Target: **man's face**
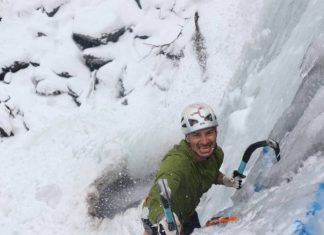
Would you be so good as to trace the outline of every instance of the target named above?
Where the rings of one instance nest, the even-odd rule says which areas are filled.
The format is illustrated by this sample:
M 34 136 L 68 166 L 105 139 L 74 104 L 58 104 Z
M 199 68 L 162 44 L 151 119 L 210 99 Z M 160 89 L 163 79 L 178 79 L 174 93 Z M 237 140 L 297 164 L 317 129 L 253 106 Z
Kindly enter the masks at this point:
M 192 150 L 197 156 L 198 160 L 204 160 L 208 158 L 212 153 L 216 145 L 217 131 L 215 127 L 210 127 L 212 128 L 208 128 L 204 129 L 191 133 L 186 136 L 186 140 L 189 144 Z

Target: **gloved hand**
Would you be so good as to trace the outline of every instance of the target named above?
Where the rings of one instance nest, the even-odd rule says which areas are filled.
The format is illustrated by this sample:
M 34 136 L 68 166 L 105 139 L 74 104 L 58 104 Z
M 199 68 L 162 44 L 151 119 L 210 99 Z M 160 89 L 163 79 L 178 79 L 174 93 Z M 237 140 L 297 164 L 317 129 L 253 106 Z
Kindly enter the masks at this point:
M 166 216 L 162 216 L 158 223 L 158 235 L 178 235 L 177 233 L 177 229 L 180 235 L 181 227 L 181 225 L 177 216 L 175 213 L 173 213 L 177 228 L 173 230 L 171 231 L 169 230 L 168 223 L 165 217 Z
M 232 176 L 230 177 L 229 177 L 225 175 L 224 174 L 223 180 L 223 184 L 228 187 L 232 187 L 238 189 L 240 189 L 242 186 L 242 179 L 245 178 L 245 175 L 239 173 L 238 171 L 234 171 Z

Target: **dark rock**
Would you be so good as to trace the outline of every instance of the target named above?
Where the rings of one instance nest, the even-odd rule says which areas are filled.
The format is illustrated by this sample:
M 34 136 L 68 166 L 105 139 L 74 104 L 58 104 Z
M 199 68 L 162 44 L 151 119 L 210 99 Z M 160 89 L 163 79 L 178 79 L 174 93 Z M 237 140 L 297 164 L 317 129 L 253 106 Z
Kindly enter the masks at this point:
M 14 63 L 8 67 L 7 66 L 2 68 L 2 72 L 0 74 L 0 81 L 3 81 L 6 74 L 6 73 L 10 72 L 14 73 L 22 69 L 24 69 L 28 67 L 29 65 L 29 63 L 21 61 L 14 61 Z
M 0 127 L 0 137 L 6 137 L 13 136 L 13 133 L 9 133 L 9 134 L 6 132 Z
M 7 132 L 5 127 L 4 129 L 4 127 L 0 125 L 0 137 L 8 137 L 13 135 L 12 130 L 9 130 L 9 133 L 7 129 Z M 7 112 L 11 110 L 8 110 L 8 106 L 5 104 L 5 105 L 0 107 L 1 108 L 3 108 L 4 107 L 6 111 Z M 0 102 L 1 104 L 1 100 Z
M 96 47 L 101 45 L 105 45 L 109 42 L 117 42 L 122 35 L 126 32 L 126 30 L 125 26 L 114 32 L 110 33 L 105 33 L 99 38 L 97 38 L 86 35 L 75 33 L 73 33 L 72 38 L 75 42 L 80 48 L 82 50 L 89 48 Z
M 126 96 L 125 92 L 125 88 L 123 82 L 123 81 L 120 77 L 117 82 L 117 87 L 118 91 L 117 98 L 122 98 Z
M 114 60 L 109 59 L 105 59 L 96 57 L 91 55 L 84 55 L 85 62 L 87 66 L 90 70 L 91 71 L 97 70 L 104 65 L 113 61 Z
M 49 12 L 46 11 L 44 7 L 40 7 L 36 9 L 38 10 L 40 10 L 44 13 L 45 12 L 48 17 L 52 17 L 57 13 L 61 6 L 59 6 L 55 8 L 51 11 Z
M 46 12 L 46 14 L 50 17 L 52 17 L 57 13 L 61 6 L 59 6 L 55 8 L 50 12 Z
M 31 65 L 35 67 L 41 66 L 40 65 L 40 64 L 35 62 L 30 62 Z
M 46 93 L 42 92 L 36 91 L 37 94 L 43 96 L 57 96 L 62 94 L 63 92 L 59 90 L 54 90 L 56 91 Z
M 117 42 L 122 35 L 126 32 L 126 28 L 124 27 L 112 33 L 104 34 L 103 35 L 101 38 L 101 40 L 103 44 L 107 44 L 109 42 Z
M 146 35 L 138 36 L 140 35 L 136 35 L 135 38 L 136 40 L 136 38 L 143 39 L 144 40 L 149 38 L 150 37 Z
M 159 54 L 164 55 L 169 59 L 172 60 L 180 61 L 179 60 L 184 57 L 184 54 L 182 50 L 181 50 L 179 54 L 172 54 L 171 52 L 167 52 L 167 54 L 165 51 L 161 50 L 159 53 Z
M 128 100 L 126 98 L 122 103 L 122 105 L 126 105 L 124 106 L 128 105 Z
M 3 81 L 5 76 L 6 72 L 1 72 L 0 75 L 0 81 Z
M 140 1 L 141 0 L 135 0 L 135 1 L 140 9 L 142 9 L 142 7 Z
M 4 74 L 4 75 L 9 72 L 10 72 L 10 67 L 3 67 L 2 70 L 2 74 Z M 4 77 L 4 76 L 3 75 L 3 77 Z
M 81 34 L 73 33 L 72 38 L 75 42 L 81 49 L 82 50 L 93 47 L 100 46 L 102 43 L 100 39 L 96 38 L 86 35 Z
M 10 66 L 10 70 L 13 74 L 14 73 L 22 69 L 24 69 L 28 67 L 29 65 L 29 63 L 23 62 L 15 61 L 13 65 Z
M 200 30 L 199 23 L 199 15 L 197 11 L 195 14 L 195 33 L 193 37 L 194 48 L 196 53 L 197 60 L 203 74 L 203 81 L 204 83 L 207 79 L 206 75 L 207 67 L 207 49 L 204 36 L 203 35 Z
M 37 33 L 37 37 L 40 37 L 47 36 L 45 33 L 39 32 Z
M 68 90 L 68 95 L 70 95 L 73 99 L 73 100 L 79 108 L 80 105 L 81 107 L 81 102 L 78 100 L 79 96 L 78 94 L 69 87 L 68 88 L 69 92 Z
M 64 78 L 69 78 L 73 76 L 71 75 L 67 72 L 62 72 L 60 73 L 56 73 L 57 75 Z

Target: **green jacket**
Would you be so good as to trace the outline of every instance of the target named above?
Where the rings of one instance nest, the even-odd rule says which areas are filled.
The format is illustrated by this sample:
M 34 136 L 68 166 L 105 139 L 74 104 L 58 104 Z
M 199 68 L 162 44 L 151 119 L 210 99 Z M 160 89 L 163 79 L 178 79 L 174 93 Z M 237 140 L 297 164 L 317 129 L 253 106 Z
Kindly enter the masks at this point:
M 181 222 L 185 222 L 195 210 L 199 202 L 201 197 L 212 185 L 215 181 L 219 173 L 219 170 L 223 161 L 223 150 L 218 146 L 214 151 L 211 157 L 206 160 L 199 161 L 194 158 L 194 154 L 187 143 L 183 139 L 179 144 L 174 146 L 165 156 L 162 161 L 154 182 L 145 205 L 149 210 L 148 218 L 153 224 L 157 222 L 157 217 L 164 212 L 160 201 L 160 197 L 158 192 L 156 183 L 158 179 L 167 179 L 171 192 L 171 201 L 172 211 L 177 214 Z

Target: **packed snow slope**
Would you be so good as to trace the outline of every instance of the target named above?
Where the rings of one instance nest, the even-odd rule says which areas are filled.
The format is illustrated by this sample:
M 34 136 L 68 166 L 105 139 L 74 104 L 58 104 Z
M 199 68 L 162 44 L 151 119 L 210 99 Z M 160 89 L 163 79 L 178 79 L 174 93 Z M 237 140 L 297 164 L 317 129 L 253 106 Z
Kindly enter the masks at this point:
M 198 209 L 200 221 L 203 225 L 209 217 L 220 214 L 239 214 L 239 220 L 224 226 L 195 229 L 194 234 L 324 234 L 324 39 L 324 2 L 316 0 L 258 1 L 132 0 L 74 0 L 0 0 L 0 173 L 0 234 L 65 234 L 124 235 L 143 234 L 143 229 L 140 220 L 141 209 L 139 202 L 148 192 L 151 180 L 164 153 L 183 137 L 180 130 L 180 113 L 184 106 L 199 101 L 208 103 L 215 109 L 220 123 L 218 142 L 226 152 L 222 171 L 229 174 L 238 167 L 244 151 L 251 143 L 269 138 L 277 139 L 281 148 L 281 161 L 275 163 L 273 153 L 262 155 L 259 150 L 253 154 L 245 172 L 247 176 L 243 189 L 236 191 L 216 185 L 203 196 Z

